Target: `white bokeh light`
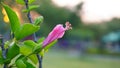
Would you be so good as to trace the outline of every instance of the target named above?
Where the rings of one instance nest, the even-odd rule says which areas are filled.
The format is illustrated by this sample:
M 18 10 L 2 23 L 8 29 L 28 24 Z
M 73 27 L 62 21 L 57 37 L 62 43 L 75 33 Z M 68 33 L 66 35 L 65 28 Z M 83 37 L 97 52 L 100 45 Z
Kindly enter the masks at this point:
M 120 18 L 120 0 L 52 0 L 55 4 L 61 7 L 65 7 L 69 8 L 67 7 L 74 9 L 74 7 L 78 4 L 83 1 L 84 2 L 81 13 L 80 14 L 82 18 L 83 21 L 86 22 L 97 22 L 108 21 L 112 19 L 113 18 Z
M 84 0 L 84 3 L 82 11 L 83 10 L 82 12 L 84 13 L 82 15 L 84 23 L 85 22 L 97 22 L 106 21 L 110 20 L 115 17 L 118 18 L 120 18 L 120 7 L 119 9 L 120 4 L 120 0 Z
M 54 3 L 61 7 L 73 7 L 80 3 L 82 0 L 52 0 Z

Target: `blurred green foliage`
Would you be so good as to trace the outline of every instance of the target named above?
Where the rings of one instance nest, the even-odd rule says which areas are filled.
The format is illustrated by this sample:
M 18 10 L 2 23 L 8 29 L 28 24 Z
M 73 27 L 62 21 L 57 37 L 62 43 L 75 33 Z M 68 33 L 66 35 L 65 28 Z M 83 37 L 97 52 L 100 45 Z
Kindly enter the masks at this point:
M 82 23 L 79 17 L 79 15 L 78 17 L 76 13 L 69 10 L 65 8 L 61 8 L 52 3 L 51 0 L 40 0 L 40 4 L 39 2 L 40 6 L 38 9 L 36 9 L 37 12 L 44 16 L 45 20 L 43 24 L 41 24 L 45 26 L 41 26 L 42 31 L 41 29 L 42 32 L 40 33 L 44 35 L 45 33 L 45 35 L 49 33 L 47 32 L 50 32 L 53 27 L 57 24 L 65 24 L 66 21 L 68 21 L 72 24 L 73 30 L 75 28 L 79 28 L 80 27 Z
M 65 39 L 75 40 L 70 38 L 76 38 L 83 39 L 88 38 L 92 40 L 96 40 L 100 41 L 101 39 L 104 35 L 109 33 L 113 31 L 119 31 L 120 29 L 120 19 L 115 18 L 111 20 L 106 22 L 107 21 L 103 21 L 103 23 L 97 24 L 83 24 L 83 22 L 81 20 L 80 16 L 77 15 L 77 14 L 81 9 L 81 8 L 84 3 L 81 3 L 74 8 L 77 10 L 73 11 L 70 11 L 70 10 L 63 7 L 59 7 L 54 4 L 53 4 L 51 0 L 39 0 L 36 2 L 34 3 L 37 3 L 40 7 L 35 10 L 35 11 L 44 16 L 44 19 L 45 17 L 43 24 L 42 22 L 41 30 L 37 32 L 37 36 L 47 36 L 47 35 L 52 29 L 56 24 L 63 24 L 67 21 L 69 21 L 72 25 L 73 29 L 70 31 L 66 32 L 65 37 L 62 39 L 67 38 Z M 2 16 L 0 11 L 0 21 L 1 23 L 0 28 L 0 32 L 5 33 L 6 31 L 2 29 L 5 29 L 10 28 L 6 26 L 6 28 L 2 20 Z M 17 5 L 12 1 L 11 0 L 6 2 L 11 6 Z
M 77 15 L 77 14 L 81 9 L 81 8 L 84 3 L 81 3 L 74 8 L 77 10 L 73 11 L 70 11 L 70 10 L 63 7 L 62 8 L 57 6 L 54 4 L 53 4 L 51 0 L 39 0 L 34 3 L 37 3 L 40 7 L 36 9 L 36 13 L 37 12 L 42 15 L 43 15 L 45 19 L 44 23 L 42 23 L 41 29 L 42 30 L 38 32 L 37 35 L 40 36 L 47 36 L 47 35 L 52 29 L 56 24 L 63 24 L 67 21 L 68 21 L 72 24 L 73 30 L 69 31 L 68 31 L 66 35 L 67 35 L 71 34 L 73 36 L 78 36 L 84 38 L 88 36 L 93 39 L 99 39 L 104 35 L 110 32 L 119 30 L 120 29 L 119 25 L 120 27 L 120 19 L 115 18 L 111 20 L 106 22 L 107 21 L 102 21 L 105 23 L 97 24 L 87 24 L 89 25 L 83 24 L 83 22 L 81 20 L 80 16 Z M 0 21 L 1 23 L 0 28 L 0 32 L 3 32 L 1 33 L 6 32 L 2 29 L 6 28 L 4 24 L 2 19 L 4 19 L 1 17 L 3 17 L 1 13 L 1 10 L 0 13 Z M 11 0 L 9 1 L 5 0 L 7 4 L 8 3 L 11 7 L 12 6 L 16 5 L 14 1 L 15 0 L 11 1 Z M 64 36 L 66 37 L 68 36 Z M 7 27 L 8 29 L 8 26 Z
M 102 36 L 111 32 L 116 32 L 120 30 L 120 26 L 119 28 L 120 24 L 120 19 L 114 18 L 112 20 L 98 24 L 91 24 L 86 26 L 86 28 L 87 28 L 94 32 L 95 36 L 94 35 L 95 39 L 99 40 L 103 37 Z
M 72 22 L 70 23 L 74 26 L 72 27 L 76 26 L 75 27 L 79 26 L 81 22 L 80 19 L 76 14 L 76 13 L 70 11 L 70 10 L 63 8 L 58 7 L 51 2 L 51 0 L 40 0 L 40 9 L 39 7 L 36 11 L 43 15 L 45 19 L 45 24 L 46 22 L 48 26 L 53 26 L 60 23 L 63 24 L 65 24 L 63 23 L 67 21 Z

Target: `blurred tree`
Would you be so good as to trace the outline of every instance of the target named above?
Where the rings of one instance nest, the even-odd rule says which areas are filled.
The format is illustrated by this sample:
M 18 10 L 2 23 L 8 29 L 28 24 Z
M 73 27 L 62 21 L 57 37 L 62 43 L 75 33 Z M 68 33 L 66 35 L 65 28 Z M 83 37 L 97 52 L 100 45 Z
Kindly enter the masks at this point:
M 100 40 L 102 36 L 111 32 L 120 30 L 120 26 L 119 28 L 120 24 L 120 19 L 117 19 L 115 18 L 111 20 L 103 23 L 97 24 L 91 24 L 84 26 L 87 28 L 93 31 L 94 31 L 96 40 L 98 40 L 96 39 Z
M 42 31 L 41 33 L 48 34 L 48 31 L 49 33 L 51 29 L 57 24 L 63 24 L 67 21 L 69 21 L 72 25 L 73 28 L 79 28 L 79 27 L 82 23 L 80 18 L 77 14 L 76 12 L 78 12 L 78 10 L 82 9 L 80 8 L 79 9 L 77 5 L 77 10 L 75 10 L 75 12 L 73 12 L 65 8 L 61 8 L 52 3 L 52 1 L 50 0 L 40 0 L 40 8 L 36 9 L 37 12 L 44 16 L 45 20 L 43 24 L 41 24 L 45 26 L 41 26 L 43 30 Z M 79 7 L 83 6 L 81 5 L 79 5 Z M 48 29 L 50 30 L 47 30 Z
M 37 9 L 37 11 L 45 17 L 45 21 L 50 27 L 50 25 L 53 26 L 58 23 L 64 23 L 66 21 L 70 21 L 74 28 L 75 25 L 75 27 L 79 25 L 81 22 L 80 18 L 77 16 L 76 12 L 73 12 L 65 8 L 62 8 L 58 7 L 51 2 L 51 0 L 40 0 L 40 8 Z
M 120 19 L 115 18 L 111 20 L 103 23 L 97 24 L 92 24 L 85 26 L 88 30 L 89 29 L 94 32 L 94 40 L 97 40 L 95 41 L 99 44 L 99 48 L 98 46 L 99 49 L 99 52 L 102 53 L 104 53 L 105 46 L 101 43 L 103 42 L 101 41 L 103 36 L 107 34 L 112 32 L 116 32 L 120 30 L 120 26 L 119 28 L 120 24 Z
M 115 18 L 110 21 L 106 22 L 107 28 L 108 26 L 108 31 L 111 32 L 112 31 L 116 31 L 120 30 L 120 19 Z

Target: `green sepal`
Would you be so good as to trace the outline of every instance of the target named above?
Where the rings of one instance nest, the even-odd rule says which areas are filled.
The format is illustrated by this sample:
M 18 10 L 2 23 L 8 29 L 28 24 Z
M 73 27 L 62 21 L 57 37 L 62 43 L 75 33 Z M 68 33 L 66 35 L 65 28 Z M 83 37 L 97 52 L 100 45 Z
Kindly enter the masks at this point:
M 58 41 L 56 40 L 52 42 L 44 47 L 45 52 L 46 51 L 51 47 Z

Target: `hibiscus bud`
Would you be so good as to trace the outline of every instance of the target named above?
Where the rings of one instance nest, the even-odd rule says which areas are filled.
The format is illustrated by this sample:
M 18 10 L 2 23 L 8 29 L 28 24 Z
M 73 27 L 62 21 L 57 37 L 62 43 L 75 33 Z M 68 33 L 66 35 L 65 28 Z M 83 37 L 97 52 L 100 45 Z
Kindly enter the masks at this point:
M 58 38 L 62 38 L 66 30 L 72 29 L 71 24 L 68 22 L 67 21 L 65 25 L 66 25 L 65 29 L 62 24 L 59 24 L 55 26 L 53 30 L 49 33 L 48 37 L 43 41 L 43 48 L 55 40 L 60 39 Z

